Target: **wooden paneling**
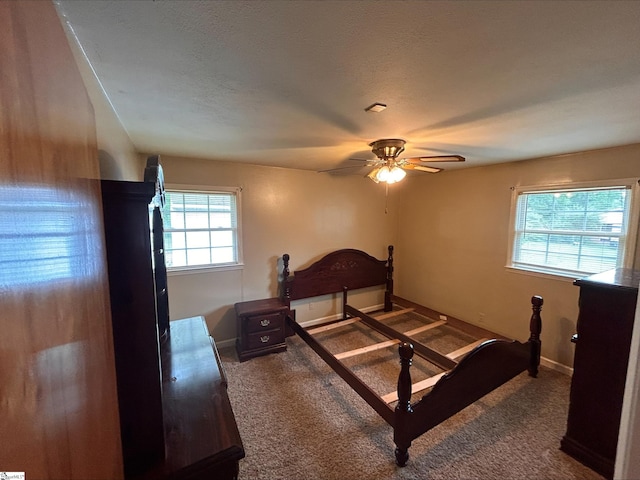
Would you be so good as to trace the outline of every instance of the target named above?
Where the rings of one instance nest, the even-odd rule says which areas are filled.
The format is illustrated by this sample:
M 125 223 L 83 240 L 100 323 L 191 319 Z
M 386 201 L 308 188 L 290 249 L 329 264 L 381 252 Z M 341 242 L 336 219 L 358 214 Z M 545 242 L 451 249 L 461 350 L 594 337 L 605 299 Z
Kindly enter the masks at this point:
M 122 478 L 122 470 L 113 350 L 102 222 L 98 165 L 93 111 L 53 4 L 48 1 L 0 2 L 0 426 L 0 470 L 26 472 L 26 478 L 63 478 L 67 479 Z

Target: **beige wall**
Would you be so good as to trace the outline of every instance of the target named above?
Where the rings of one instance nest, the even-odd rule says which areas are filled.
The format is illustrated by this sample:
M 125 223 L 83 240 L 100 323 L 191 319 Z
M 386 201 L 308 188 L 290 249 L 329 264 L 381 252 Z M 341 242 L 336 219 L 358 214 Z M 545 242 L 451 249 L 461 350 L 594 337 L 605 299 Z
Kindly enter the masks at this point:
M 396 254 L 396 290 L 398 294 L 472 323 L 480 324 L 480 318 L 483 313 L 485 327 L 513 338 L 527 340 L 528 320 L 531 313 L 529 299 L 534 294 L 543 295 L 545 302 L 543 312 L 542 355 L 565 365 L 573 365 L 573 347 L 569 340 L 576 328 L 578 290 L 570 280 L 559 280 L 517 273 L 506 269 L 509 219 L 511 200 L 511 187 L 551 183 L 634 177 L 640 176 L 640 145 L 624 147 L 483 167 L 444 172 L 437 175 L 409 178 L 400 194 L 400 207 Z
M 389 189 L 389 213 L 385 214 L 385 199 L 384 188 L 358 176 L 332 176 L 309 171 L 256 166 L 197 159 L 175 158 L 163 156 L 162 161 L 168 185 L 189 185 L 242 187 L 242 234 L 244 258 L 244 269 L 169 276 L 170 318 L 176 319 L 194 315 L 205 315 L 211 332 L 218 342 L 235 338 L 236 334 L 233 306 L 236 302 L 277 296 L 278 281 L 277 274 L 281 269 L 281 255 L 288 252 L 291 257 L 290 271 L 307 266 L 309 262 L 333 250 L 343 248 L 359 248 L 379 258 L 387 258 L 387 244 L 394 244 L 397 227 L 397 209 L 395 200 L 402 185 Z M 300 320 L 328 315 L 335 311 L 333 301 L 323 298 L 311 305 L 296 309 Z

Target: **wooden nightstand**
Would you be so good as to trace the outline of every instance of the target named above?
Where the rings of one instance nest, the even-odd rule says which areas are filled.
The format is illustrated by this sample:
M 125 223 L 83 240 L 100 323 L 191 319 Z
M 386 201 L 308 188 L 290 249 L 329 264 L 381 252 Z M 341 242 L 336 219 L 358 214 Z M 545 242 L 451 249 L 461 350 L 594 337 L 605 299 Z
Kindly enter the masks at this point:
M 288 311 L 287 305 L 280 298 L 270 298 L 252 301 L 235 303 L 238 338 L 236 342 L 236 349 L 241 362 L 257 356 L 286 350 L 285 336 L 285 322 Z

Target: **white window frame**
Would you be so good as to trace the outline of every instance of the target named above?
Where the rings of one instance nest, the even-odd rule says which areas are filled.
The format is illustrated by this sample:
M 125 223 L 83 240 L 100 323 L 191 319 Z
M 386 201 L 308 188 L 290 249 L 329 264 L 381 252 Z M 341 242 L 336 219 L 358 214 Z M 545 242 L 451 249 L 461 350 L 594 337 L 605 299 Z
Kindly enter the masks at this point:
M 516 224 L 518 220 L 518 199 L 521 194 L 528 193 L 596 189 L 601 188 L 622 187 L 629 188 L 631 197 L 629 203 L 629 210 L 626 214 L 627 230 L 624 240 L 623 255 L 616 267 L 629 268 L 633 267 L 636 248 L 636 239 L 639 225 L 638 220 L 640 213 L 640 193 L 639 180 L 635 178 L 580 182 L 512 187 L 512 193 L 509 226 L 509 236 L 506 268 L 513 271 L 538 276 L 551 277 L 567 281 L 590 275 L 590 273 L 575 271 L 563 271 L 559 269 L 520 265 L 514 262 L 516 231 Z
M 165 186 L 165 192 L 172 193 L 180 193 L 201 194 L 208 195 L 220 193 L 227 194 L 234 194 L 236 201 L 236 239 L 237 261 L 232 263 L 216 264 L 208 264 L 189 266 L 167 267 L 167 273 L 169 276 L 218 271 L 237 270 L 244 268 L 243 258 L 242 239 L 242 202 L 241 197 L 242 187 L 236 187 L 202 186 L 194 185 L 170 184 Z

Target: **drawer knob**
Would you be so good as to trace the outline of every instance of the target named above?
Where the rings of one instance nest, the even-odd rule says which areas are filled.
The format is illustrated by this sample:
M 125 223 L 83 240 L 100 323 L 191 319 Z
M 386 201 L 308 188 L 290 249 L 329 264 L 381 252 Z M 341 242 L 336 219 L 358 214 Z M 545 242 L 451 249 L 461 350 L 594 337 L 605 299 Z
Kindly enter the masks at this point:
M 267 335 L 260 337 L 260 341 L 263 343 L 267 343 L 268 342 L 270 337 Z
M 266 327 L 270 325 L 270 323 L 271 323 L 269 319 L 262 319 L 260 323 L 260 324 L 262 327 Z

